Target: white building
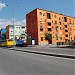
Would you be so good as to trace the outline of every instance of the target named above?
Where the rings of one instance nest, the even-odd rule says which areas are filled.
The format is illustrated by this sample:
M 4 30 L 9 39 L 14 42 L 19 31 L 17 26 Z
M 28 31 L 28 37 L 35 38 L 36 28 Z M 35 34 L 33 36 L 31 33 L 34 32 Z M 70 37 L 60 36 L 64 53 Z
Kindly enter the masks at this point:
M 26 41 L 26 26 L 16 25 L 12 26 L 14 25 L 9 25 L 7 26 L 6 27 L 6 39 L 13 39 L 18 40 L 16 39 L 22 38 L 22 40 Z

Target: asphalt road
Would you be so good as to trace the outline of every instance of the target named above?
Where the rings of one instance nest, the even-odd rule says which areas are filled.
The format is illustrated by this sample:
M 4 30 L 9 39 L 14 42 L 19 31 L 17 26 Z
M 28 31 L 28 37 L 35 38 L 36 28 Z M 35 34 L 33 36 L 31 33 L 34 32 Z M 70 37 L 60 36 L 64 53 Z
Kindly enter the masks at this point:
M 33 54 L 21 52 L 9 50 L 7 49 L 0 48 L 0 74 L 3 75 L 75 75 L 74 70 L 75 72 L 75 67 L 74 69 L 75 65 L 75 60 L 71 59 L 56 57 L 52 57 L 43 55 Z

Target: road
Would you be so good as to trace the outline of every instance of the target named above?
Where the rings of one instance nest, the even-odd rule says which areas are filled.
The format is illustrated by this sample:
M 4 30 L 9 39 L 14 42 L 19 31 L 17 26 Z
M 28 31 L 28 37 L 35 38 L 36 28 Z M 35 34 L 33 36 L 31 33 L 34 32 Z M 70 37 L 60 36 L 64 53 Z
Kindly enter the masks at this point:
M 75 70 L 74 65 L 75 67 L 75 63 L 73 59 L 62 58 L 58 57 L 52 57 L 43 55 L 33 54 L 22 52 L 15 51 L 11 50 L 9 50 L 6 48 L 7 49 L 0 48 L 0 74 L 3 75 L 75 75 L 74 72 Z

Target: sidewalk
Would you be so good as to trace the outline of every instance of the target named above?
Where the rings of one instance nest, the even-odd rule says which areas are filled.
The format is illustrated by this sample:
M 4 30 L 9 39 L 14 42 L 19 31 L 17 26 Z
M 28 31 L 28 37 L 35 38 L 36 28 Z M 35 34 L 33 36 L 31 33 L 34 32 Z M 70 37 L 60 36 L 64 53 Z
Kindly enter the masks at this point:
M 13 48 L 8 48 L 11 50 L 19 51 L 23 52 L 32 53 L 44 55 L 53 56 L 66 58 L 75 59 L 75 51 L 74 49 L 72 53 L 71 50 L 67 50 L 66 49 L 66 54 L 65 52 L 64 54 L 65 50 L 64 51 L 59 49 L 60 50 L 56 49 L 52 50 L 54 49 L 52 47 L 51 50 L 48 48 L 42 47 L 44 48 L 40 47 L 36 48 L 37 47 L 17 47 Z M 69 51 L 69 53 L 67 52 Z M 71 55 L 70 53 L 71 51 Z M 61 49 L 62 49 L 62 48 L 61 47 Z
M 75 49 L 75 45 L 44 45 L 40 46 L 38 45 L 34 45 L 37 47 L 44 47 L 55 48 L 70 48 Z

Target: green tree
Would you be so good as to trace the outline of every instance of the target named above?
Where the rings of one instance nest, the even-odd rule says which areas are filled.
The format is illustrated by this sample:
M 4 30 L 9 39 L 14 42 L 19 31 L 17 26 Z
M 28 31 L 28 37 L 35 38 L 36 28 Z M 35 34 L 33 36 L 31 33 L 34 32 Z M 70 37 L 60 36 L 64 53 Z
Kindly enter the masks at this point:
M 29 43 L 31 42 L 31 38 L 28 34 L 27 37 L 26 42 Z
M 47 40 L 50 45 L 52 42 L 52 34 L 48 33 L 45 33 L 45 40 Z

